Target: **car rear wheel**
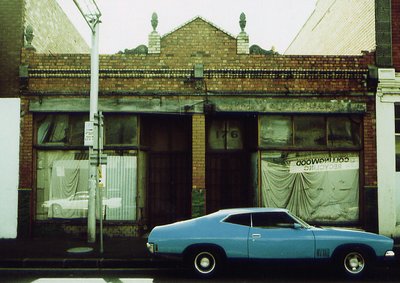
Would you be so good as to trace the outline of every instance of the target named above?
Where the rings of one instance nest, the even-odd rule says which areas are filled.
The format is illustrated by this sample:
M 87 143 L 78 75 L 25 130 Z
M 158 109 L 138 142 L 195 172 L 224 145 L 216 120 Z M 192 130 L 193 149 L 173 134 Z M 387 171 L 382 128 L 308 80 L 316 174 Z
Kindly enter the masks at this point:
M 205 249 L 203 250 L 199 250 L 193 253 L 192 260 L 192 264 L 193 270 L 197 275 L 201 277 L 206 278 L 214 277 L 217 273 L 220 268 L 221 261 L 220 260 L 220 255 L 216 251 L 209 249 Z
M 349 277 L 361 277 L 366 272 L 368 264 L 368 261 L 366 253 L 360 250 L 356 249 L 354 250 L 349 250 L 343 253 L 342 254 L 341 259 L 341 263 L 342 269 L 345 275 Z

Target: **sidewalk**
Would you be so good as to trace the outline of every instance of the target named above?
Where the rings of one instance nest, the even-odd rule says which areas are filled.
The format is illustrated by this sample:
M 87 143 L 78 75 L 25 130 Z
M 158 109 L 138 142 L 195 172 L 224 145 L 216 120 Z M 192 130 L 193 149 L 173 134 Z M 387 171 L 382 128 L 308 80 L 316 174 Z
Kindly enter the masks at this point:
M 105 238 L 103 245 L 103 253 L 100 253 L 100 246 L 99 241 L 94 244 L 89 244 L 83 239 L 75 239 L 51 237 L 47 238 L 9 239 L 0 239 L 0 268 L 149 268 L 158 267 L 165 262 L 153 259 L 146 248 L 146 243 L 147 239 L 141 238 Z

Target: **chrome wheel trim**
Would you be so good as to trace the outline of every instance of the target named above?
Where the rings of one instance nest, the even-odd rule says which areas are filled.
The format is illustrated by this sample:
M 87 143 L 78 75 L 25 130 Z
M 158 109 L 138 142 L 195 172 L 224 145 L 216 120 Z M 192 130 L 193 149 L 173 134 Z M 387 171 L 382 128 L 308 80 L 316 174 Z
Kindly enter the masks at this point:
M 359 274 L 364 270 L 366 262 L 362 254 L 358 252 L 352 252 L 345 255 L 344 260 L 344 264 L 345 270 L 351 274 Z
M 194 266 L 197 271 L 202 274 L 209 274 L 213 272 L 216 266 L 216 260 L 213 254 L 209 252 L 199 252 L 194 259 Z

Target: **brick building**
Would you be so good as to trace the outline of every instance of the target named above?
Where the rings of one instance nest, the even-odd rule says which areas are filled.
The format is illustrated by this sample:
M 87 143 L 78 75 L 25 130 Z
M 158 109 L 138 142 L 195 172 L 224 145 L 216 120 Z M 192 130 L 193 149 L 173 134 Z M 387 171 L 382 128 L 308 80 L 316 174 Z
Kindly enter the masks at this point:
M 54 0 L 44 0 L 40 1 L 28 0 L 0 1 L 0 23 L 2 27 L 0 30 L 1 43 L 0 62 L 0 97 L 19 97 L 19 69 L 21 58 L 21 53 L 22 47 L 28 42 L 24 42 L 24 34 L 31 29 L 34 37 L 32 48 L 35 48 L 37 52 L 50 54 L 51 53 L 89 53 L 89 47 L 71 23 L 63 11 Z
M 298 54 L 305 55 L 357 55 L 362 53 L 362 51 L 372 51 L 376 49 L 375 34 L 375 0 L 318 0 L 314 11 L 304 25 L 285 52 L 288 55 L 294 55 Z
M 89 47 L 76 30 L 55 0 L 16 0 L 10 1 L 0 0 L 0 102 L 2 109 L 7 109 L 2 113 L 7 115 L 2 121 L 1 130 L 3 135 L 7 137 L 7 141 L 11 138 L 9 134 L 14 132 L 17 121 L 8 121 L 5 118 L 19 117 L 25 123 L 29 123 L 29 117 L 24 117 L 24 111 L 20 115 L 19 107 L 10 108 L 19 98 L 21 94 L 20 83 L 25 80 L 27 67 L 21 63 L 21 59 L 23 47 L 45 54 L 60 53 L 89 53 Z M 24 179 L 32 177 L 31 166 L 27 166 L 23 162 L 19 162 L 21 166 L 20 173 L 8 170 L 2 171 L 8 179 L 4 181 L 0 191 L 0 196 L 2 200 L 1 213 L 2 217 L 0 237 L 8 235 L 11 228 L 3 228 L 7 226 L 13 226 L 15 208 L 15 215 L 18 214 L 18 235 L 28 235 L 31 221 L 31 206 L 32 186 L 26 186 Z M 18 168 L 18 160 L 10 155 L 10 160 L 7 159 L 9 155 L 4 153 L 12 151 L 11 141 L 6 142 L 6 138 L 2 137 L 2 149 L 1 153 L 4 166 L 16 163 Z M 20 156 L 31 155 L 31 148 L 25 149 L 30 146 L 22 138 Z M 18 185 L 9 187 L 7 183 L 15 183 L 9 175 L 20 177 L 21 181 Z M 14 190 L 18 190 L 18 194 L 14 195 Z M 19 199 L 19 205 L 13 202 Z M 7 192 L 12 189 L 12 193 Z
M 158 35 L 156 28 L 150 33 L 148 48 L 139 48 L 132 54 L 100 55 L 99 110 L 104 114 L 104 151 L 107 155 L 105 190 L 105 234 L 110 235 L 139 235 L 155 225 L 191 217 L 228 207 L 253 206 L 271 206 L 286 207 L 310 222 L 363 227 L 370 230 L 375 230 L 376 198 L 369 192 L 376 187 L 375 92 L 368 84 L 368 66 L 374 63 L 374 53 L 351 56 L 291 56 L 275 54 L 254 54 L 250 50 L 245 29 L 236 37 L 200 17 L 196 17 L 164 36 Z M 79 202 L 84 203 L 87 189 L 88 150 L 83 143 L 84 122 L 88 120 L 90 77 L 90 54 L 51 54 L 28 48 L 22 48 L 21 64 L 26 67 L 26 75 L 20 81 L 23 118 L 22 125 L 20 188 L 27 188 L 31 195 L 22 206 L 31 206 L 30 217 L 34 233 L 86 233 L 86 210 L 80 209 Z
M 399 176 L 400 168 L 400 130 L 399 126 L 400 116 L 400 82 L 399 75 L 400 61 L 399 12 L 400 0 L 352 1 L 337 1 L 319 0 L 317 6 L 316 12 L 312 15 L 287 52 L 289 54 L 300 52 L 308 54 L 328 54 L 338 51 L 337 46 L 345 47 L 345 54 L 352 54 L 353 51 L 367 50 L 376 45 L 376 64 L 371 69 L 371 78 L 377 83 L 376 104 L 377 167 L 377 186 L 379 221 L 379 232 L 394 237 L 400 237 L 400 204 Z M 308 44 L 311 37 L 314 42 L 341 42 L 337 45 L 326 44 L 323 50 L 319 44 L 313 45 Z M 318 22 L 318 27 L 322 26 L 325 30 L 324 34 L 319 33 L 317 28 L 313 29 L 311 23 Z M 370 26 L 371 19 L 374 19 L 374 27 L 375 33 L 366 32 L 366 28 L 372 30 Z M 356 11 L 345 19 L 342 18 L 350 11 Z M 349 37 L 343 35 L 342 30 L 353 36 Z M 339 26 L 339 32 L 326 32 L 337 30 L 335 26 Z M 318 7 L 325 7 L 318 14 Z M 360 5 L 359 9 L 353 9 L 355 5 Z M 361 17 L 358 11 L 363 11 Z M 359 36 L 353 35 L 355 31 Z

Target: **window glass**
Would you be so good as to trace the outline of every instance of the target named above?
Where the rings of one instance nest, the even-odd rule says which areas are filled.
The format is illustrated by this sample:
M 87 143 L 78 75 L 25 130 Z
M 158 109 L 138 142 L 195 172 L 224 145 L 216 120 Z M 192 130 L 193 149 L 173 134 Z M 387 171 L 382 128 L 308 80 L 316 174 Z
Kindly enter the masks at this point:
M 400 172 L 400 136 L 396 135 L 395 138 L 396 160 L 396 171 L 399 172 Z
M 40 145 L 72 145 L 83 146 L 84 134 L 84 123 L 88 118 L 88 114 L 73 113 L 75 114 L 42 114 L 36 115 L 37 131 L 37 143 Z
M 85 121 L 89 121 L 89 116 L 87 115 L 71 115 L 69 118 L 70 125 L 69 130 L 70 139 L 71 145 L 83 145 L 84 143 L 84 129 Z
M 88 180 L 89 176 L 88 172 L 89 168 L 87 152 L 68 150 L 40 150 L 37 155 L 37 196 L 36 219 L 40 220 L 53 219 L 72 219 L 87 218 L 88 200 Z M 112 151 L 107 152 L 106 179 L 105 187 L 103 191 L 103 219 L 108 220 L 136 220 L 137 178 L 137 158 L 133 155 L 118 155 Z
M 243 149 L 243 141 L 242 132 L 243 126 L 241 121 L 232 119 L 230 120 L 218 119 L 214 119 L 210 124 L 208 128 L 208 148 L 215 150 L 220 150 Z
M 237 120 L 228 120 L 226 123 L 226 133 L 225 131 L 226 137 L 226 149 L 242 149 L 243 147 L 242 126 L 242 122 Z
M 250 218 L 250 214 L 246 214 L 248 213 L 244 214 L 238 214 L 229 216 L 224 222 L 226 222 L 234 224 L 242 225 L 246 226 L 250 226 L 251 225 Z
M 330 146 L 343 147 L 360 146 L 361 142 L 360 135 L 361 126 L 361 122 L 359 117 L 328 117 L 328 141 Z
M 294 219 L 290 217 L 287 213 L 281 212 L 267 212 L 265 213 L 256 213 L 252 214 L 252 219 L 253 227 L 270 229 L 268 228 L 287 228 L 295 223 Z
M 326 138 L 325 131 L 326 133 L 325 119 L 324 117 L 314 116 L 294 116 L 295 145 L 309 147 L 326 145 Z
M 105 145 L 137 145 L 137 118 L 135 115 L 123 114 L 104 114 L 104 125 Z
M 59 115 L 51 114 L 43 115 L 38 116 L 37 125 L 38 123 L 38 131 L 37 140 L 38 144 L 67 144 L 68 142 L 67 138 L 68 130 L 68 115 L 64 114 L 57 114 Z
M 400 172 L 400 105 L 395 105 L 395 156 L 396 168 L 396 172 Z
M 293 134 L 292 127 L 292 120 L 291 116 L 261 116 L 260 121 L 261 126 L 260 133 L 260 142 L 261 146 L 285 146 L 292 145 L 292 138 Z

